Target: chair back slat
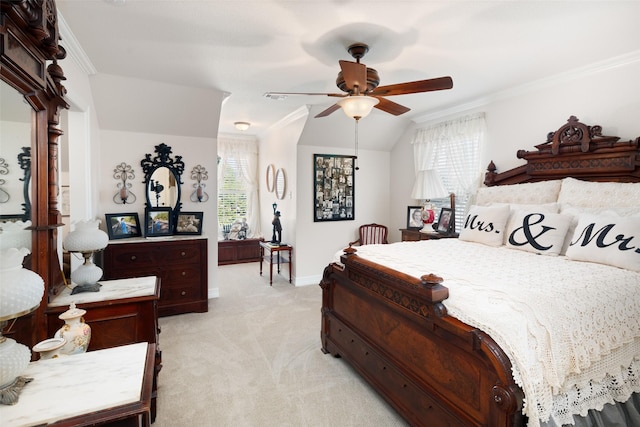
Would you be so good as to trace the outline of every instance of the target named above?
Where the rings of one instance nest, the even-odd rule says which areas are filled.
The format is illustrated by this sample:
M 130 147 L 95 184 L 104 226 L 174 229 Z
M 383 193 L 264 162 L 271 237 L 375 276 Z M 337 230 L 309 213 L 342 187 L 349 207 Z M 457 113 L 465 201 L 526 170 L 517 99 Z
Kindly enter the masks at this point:
M 367 224 L 360 226 L 359 232 L 360 240 L 360 245 L 373 244 L 387 244 L 387 236 L 388 230 L 386 226 L 377 224 L 373 224 Z

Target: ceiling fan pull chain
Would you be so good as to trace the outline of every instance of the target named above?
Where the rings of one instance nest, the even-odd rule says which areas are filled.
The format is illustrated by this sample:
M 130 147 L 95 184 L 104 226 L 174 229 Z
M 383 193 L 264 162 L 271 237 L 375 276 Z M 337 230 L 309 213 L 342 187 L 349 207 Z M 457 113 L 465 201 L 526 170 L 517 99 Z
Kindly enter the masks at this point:
M 356 117 L 355 120 L 355 157 L 354 162 L 355 170 L 359 170 L 359 167 L 357 166 L 358 150 L 358 131 L 359 117 Z

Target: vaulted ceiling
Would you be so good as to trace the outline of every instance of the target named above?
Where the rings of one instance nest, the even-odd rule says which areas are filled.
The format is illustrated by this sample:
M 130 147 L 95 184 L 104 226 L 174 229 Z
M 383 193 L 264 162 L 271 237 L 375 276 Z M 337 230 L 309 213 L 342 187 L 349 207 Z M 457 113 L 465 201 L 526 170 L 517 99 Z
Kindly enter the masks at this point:
M 640 44 L 638 33 L 639 1 L 392 1 L 322 0 L 317 1 L 270 0 L 56 0 L 60 13 L 97 72 L 222 91 L 230 94 L 223 104 L 219 132 L 235 133 L 233 122 L 250 121 L 249 134 L 258 134 L 304 105 L 310 106 L 311 117 L 335 103 L 335 97 L 293 95 L 281 100 L 266 99 L 265 92 L 339 92 L 335 80 L 339 69 L 338 60 L 353 60 L 345 48 L 355 42 L 366 42 L 371 49 L 361 61 L 379 72 L 382 85 L 447 76 L 453 77 L 454 89 L 391 97 L 393 101 L 411 108 L 409 112 L 397 117 L 377 110 L 361 121 L 362 132 L 368 132 L 365 120 L 391 132 L 405 126 L 408 120 L 420 121 L 447 111 L 462 104 L 476 105 L 499 94 L 512 92 L 538 81 L 604 64 L 614 64 L 630 56 L 637 60 Z M 313 119 L 312 126 L 318 129 L 340 129 L 347 145 L 352 141 L 353 123 L 338 110 L 328 117 Z M 395 142 L 386 132 L 370 132 L 371 147 L 387 149 Z

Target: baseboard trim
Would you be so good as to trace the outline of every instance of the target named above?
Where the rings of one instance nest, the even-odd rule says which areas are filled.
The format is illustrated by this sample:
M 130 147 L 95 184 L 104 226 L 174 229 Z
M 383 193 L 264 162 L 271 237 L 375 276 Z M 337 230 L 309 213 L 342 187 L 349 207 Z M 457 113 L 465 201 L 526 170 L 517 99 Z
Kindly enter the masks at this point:
M 295 278 L 294 282 L 296 287 L 298 286 L 319 285 L 320 282 L 322 278 L 322 275 L 315 275 L 317 276 L 295 277 Z

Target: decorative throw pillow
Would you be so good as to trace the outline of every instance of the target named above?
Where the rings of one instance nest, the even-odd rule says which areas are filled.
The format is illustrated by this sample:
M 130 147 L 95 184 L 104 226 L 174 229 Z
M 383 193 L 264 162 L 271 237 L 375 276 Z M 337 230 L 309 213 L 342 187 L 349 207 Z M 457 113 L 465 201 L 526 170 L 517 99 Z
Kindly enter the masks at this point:
M 482 187 L 477 190 L 475 198 L 475 204 L 485 206 L 494 203 L 540 204 L 556 202 L 562 185 L 562 180 L 552 180 L 530 183 L 526 183 L 506 185 L 501 185 L 489 187 Z
M 507 227 L 507 240 L 505 243 L 507 247 L 540 254 L 553 255 L 557 255 L 561 252 L 566 235 L 573 217 L 554 213 L 542 212 L 534 210 L 533 211 L 517 210 L 512 213 L 509 219 Z
M 593 208 L 612 206 L 623 207 L 636 207 L 640 206 L 640 183 L 597 182 L 592 182 L 584 181 L 573 178 L 563 178 L 562 183 L 557 202 L 564 204 L 569 204 L 582 207 Z
M 485 207 L 472 205 L 464 221 L 462 230 L 460 232 L 459 239 L 469 241 L 481 243 L 491 246 L 501 246 L 503 243 L 506 224 L 510 213 L 509 205 Z
M 622 217 L 611 214 L 594 215 L 590 214 L 582 214 L 580 217 L 566 254 L 569 259 L 605 264 L 640 272 L 640 216 Z
M 588 208 L 571 205 L 563 202 L 560 206 L 560 213 L 571 216 L 572 217 L 572 221 L 566 236 L 564 246 L 563 244 L 563 249 L 560 254 L 565 255 L 571 241 L 580 216 L 586 213 L 599 215 L 605 212 L 612 215 L 626 217 L 640 214 L 640 206 L 626 207 L 610 206 L 604 207 Z

